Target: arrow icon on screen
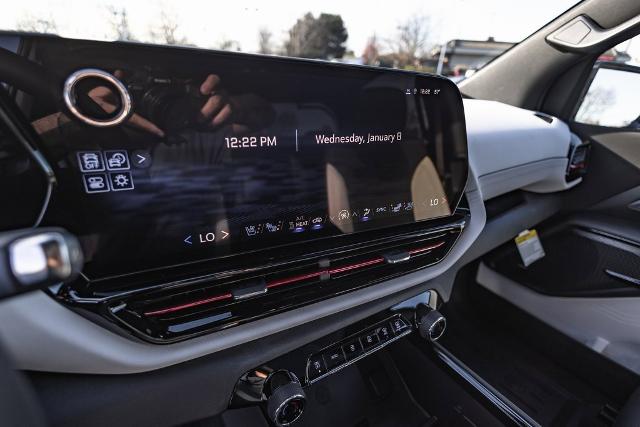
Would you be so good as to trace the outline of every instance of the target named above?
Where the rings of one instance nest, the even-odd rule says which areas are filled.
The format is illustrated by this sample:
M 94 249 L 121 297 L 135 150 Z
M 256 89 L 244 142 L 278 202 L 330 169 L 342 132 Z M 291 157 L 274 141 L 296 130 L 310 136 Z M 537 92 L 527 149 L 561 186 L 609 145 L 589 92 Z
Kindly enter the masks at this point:
M 143 156 L 139 154 L 136 155 L 138 159 L 137 163 L 140 164 L 142 164 L 145 160 L 146 162 L 146 157 Z
M 228 237 L 230 233 L 227 232 L 223 230 L 221 230 L 219 231 L 223 234 L 222 239 L 223 240 Z
M 188 236 L 183 240 L 186 244 L 191 245 L 193 244 L 191 240 L 192 238 L 192 236 L 190 235 Z

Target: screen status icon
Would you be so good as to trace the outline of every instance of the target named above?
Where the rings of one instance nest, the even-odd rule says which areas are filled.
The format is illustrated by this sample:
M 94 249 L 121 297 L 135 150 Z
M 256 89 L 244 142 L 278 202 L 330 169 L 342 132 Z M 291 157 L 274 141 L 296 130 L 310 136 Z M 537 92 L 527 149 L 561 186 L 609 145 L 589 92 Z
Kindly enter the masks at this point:
M 275 221 L 265 222 L 264 226 L 267 233 L 276 233 L 282 231 L 283 225 L 283 221 L 281 220 L 279 221 Z
M 311 219 L 307 218 L 307 217 L 303 215 L 301 216 L 296 216 L 295 220 L 289 221 L 289 230 L 293 233 L 301 233 L 305 231 L 310 227 L 311 223 Z
M 322 216 L 315 216 L 311 221 L 311 230 L 320 230 L 325 227 L 324 226 L 324 225 L 326 218 Z
M 369 208 L 363 208 L 361 217 L 361 221 L 367 221 L 371 219 L 372 213 L 371 209 Z
M 253 224 L 244 226 L 244 230 L 247 237 L 251 237 L 256 236 L 262 233 L 263 229 L 263 225 L 264 224 L 261 223 L 257 224 Z

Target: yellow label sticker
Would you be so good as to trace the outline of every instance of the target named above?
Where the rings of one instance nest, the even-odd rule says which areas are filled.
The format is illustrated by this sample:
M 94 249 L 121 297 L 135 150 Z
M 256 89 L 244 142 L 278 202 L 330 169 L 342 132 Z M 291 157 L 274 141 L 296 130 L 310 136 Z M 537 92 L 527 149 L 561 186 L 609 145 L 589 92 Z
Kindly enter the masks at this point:
M 538 236 L 537 232 L 534 228 L 533 230 L 526 230 L 518 235 L 515 239 L 517 245 L 523 243 L 528 240 L 534 238 Z
M 536 261 L 544 257 L 545 253 L 537 232 L 535 229 L 529 230 L 527 229 L 522 232 L 514 239 L 524 267 L 527 267 Z

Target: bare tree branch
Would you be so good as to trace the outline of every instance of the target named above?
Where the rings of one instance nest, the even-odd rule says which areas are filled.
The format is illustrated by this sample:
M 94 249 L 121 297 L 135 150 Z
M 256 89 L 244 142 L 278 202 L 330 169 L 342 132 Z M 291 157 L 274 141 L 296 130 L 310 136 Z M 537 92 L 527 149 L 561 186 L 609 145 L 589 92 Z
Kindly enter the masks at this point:
M 20 31 L 40 33 L 56 34 L 58 30 L 57 24 L 51 15 L 46 18 L 40 17 L 36 17 L 30 14 L 23 16 L 17 23 L 16 28 Z
M 415 65 L 416 62 L 426 49 L 428 40 L 430 33 L 430 21 L 428 17 L 422 16 L 413 16 L 398 26 L 396 36 L 390 43 L 392 52 L 394 53 L 399 64 L 402 67 L 409 65 Z
M 149 29 L 149 34 L 153 42 L 170 45 L 184 45 L 188 44 L 187 38 L 178 35 L 178 24 L 174 19 L 167 11 L 163 9 L 160 14 L 160 19 L 158 25 Z
M 262 54 L 269 54 L 273 53 L 272 38 L 272 33 L 266 28 L 260 28 L 258 35 L 259 43 L 259 47 L 258 52 Z
M 226 38 L 223 38 L 219 43 L 217 47 L 219 50 L 232 51 L 241 51 L 241 47 L 238 41 Z
M 107 6 L 107 10 L 110 15 L 110 24 L 114 33 L 116 40 L 121 41 L 128 41 L 135 40 L 130 30 L 127 13 L 126 9 L 122 8 L 118 9 L 113 6 Z

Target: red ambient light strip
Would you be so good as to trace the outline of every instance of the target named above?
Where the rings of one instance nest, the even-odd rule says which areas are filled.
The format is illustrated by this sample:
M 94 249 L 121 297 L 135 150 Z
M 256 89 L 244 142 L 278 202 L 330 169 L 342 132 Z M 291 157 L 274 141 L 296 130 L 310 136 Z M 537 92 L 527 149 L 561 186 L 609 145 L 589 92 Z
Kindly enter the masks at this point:
M 324 274 L 337 274 L 358 269 L 382 263 L 386 260 L 381 257 L 373 259 L 328 270 L 323 270 L 306 274 L 275 280 L 268 283 L 266 288 L 269 289 L 296 283 L 301 281 L 318 277 Z M 234 298 L 231 293 L 220 295 L 176 306 L 143 313 L 147 316 L 155 316 L 172 313 L 178 311 L 214 302 L 221 301 Z M 411 255 L 421 254 L 438 248 L 446 243 L 443 241 L 430 246 L 414 249 L 407 252 Z

